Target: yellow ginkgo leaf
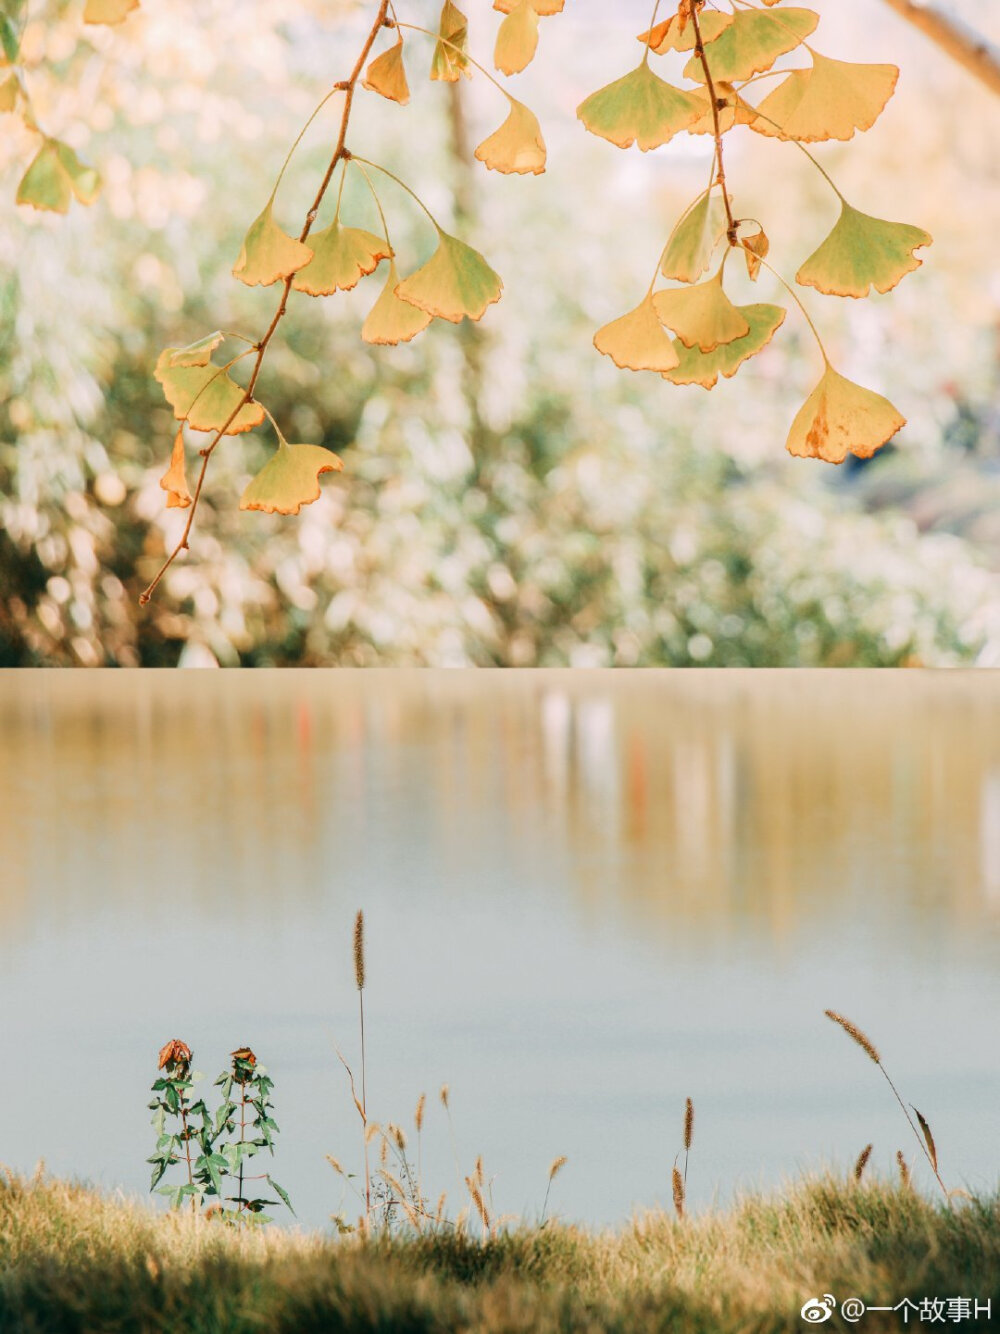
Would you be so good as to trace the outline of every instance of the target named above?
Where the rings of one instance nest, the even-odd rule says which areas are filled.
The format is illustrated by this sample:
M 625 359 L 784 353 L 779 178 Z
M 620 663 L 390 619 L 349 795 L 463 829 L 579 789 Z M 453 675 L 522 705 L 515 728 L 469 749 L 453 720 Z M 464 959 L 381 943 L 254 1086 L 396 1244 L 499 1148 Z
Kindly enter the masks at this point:
M 670 51 L 692 51 L 697 43 L 693 22 L 682 24 L 680 14 L 676 13 L 640 35 L 637 39 L 657 54 L 664 54 Z M 718 38 L 734 19 L 732 14 L 714 10 L 705 10 L 699 17 L 699 27 L 703 44 L 707 45 Z
M 554 15 L 563 12 L 565 0 L 531 0 L 532 6 L 541 17 Z M 494 0 L 493 9 L 509 15 L 519 4 L 521 0 Z
M 295 274 L 292 286 L 297 290 L 315 296 L 331 295 L 338 290 L 349 290 L 356 286 L 362 277 L 372 272 L 383 259 L 391 258 L 393 252 L 386 239 L 363 229 L 342 226 L 338 219 L 325 229 L 310 238 L 314 257 Z
M 655 310 L 651 293 L 632 311 L 599 329 L 593 339 L 594 345 L 601 353 L 610 357 L 621 368 L 636 371 L 667 371 L 678 364 L 678 354 L 672 340 L 664 330 Z
M 690 347 L 697 346 L 703 352 L 710 352 L 719 346 L 744 337 L 750 332 L 750 326 L 738 307 L 733 304 L 724 291 L 722 284 L 724 261 L 714 277 L 696 285 L 663 290 L 653 297 L 656 313 L 662 323 L 674 332 L 684 345 Z
M 537 49 L 539 16 L 531 0 L 520 0 L 503 20 L 497 34 L 494 53 L 494 66 L 508 76 L 520 72 L 531 62 Z
M 812 457 L 839 464 L 851 453 L 862 458 L 869 458 L 905 424 L 905 419 L 886 398 L 841 376 L 828 364 L 820 381 L 797 414 L 790 429 L 786 447 L 791 454 L 801 457 Z
M 666 278 L 673 278 L 685 283 L 694 283 L 708 267 L 716 247 L 726 231 L 727 217 L 722 195 L 708 190 L 680 219 L 671 233 L 661 263 L 661 273 Z
M 546 149 L 537 117 L 529 108 L 511 98 L 509 114 L 502 125 L 476 148 L 474 156 L 488 167 L 502 173 L 539 174 L 545 170 Z
M 753 124 L 757 112 L 743 100 L 732 84 L 721 81 L 714 84 L 719 131 L 723 134 L 738 124 Z M 688 127 L 688 133 L 714 135 L 716 126 L 716 117 L 713 112 L 707 88 L 701 88 L 692 95 L 698 101 L 701 111 L 698 119 Z
M 288 277 L 308 263 L 313 256 L 313 249 L 284 232 L 273 219 L 272 212 L 273 201 L 269 201 L 264 210 L 253 223 L 246 234 L 237 260 L 231 272 L 248 286 L 267 286 Z
M 439 37 L 433 53 L 430 76 L 432 80 L 455 82 L 462 75 L 471 78 L 466 51 L 468 32 L 467 18 L 451 0 L 445 0 L 441 13 L 438 32 Z
M 10 112 L 14 110 L 18 99 L 19 85 L 16 76 L 12 75 L 0 84 L 0 113 Z
M 16 199 L 18 204 L 29 205 L 37 209 L 66 213 L 74 196 L 83 204 L 90 204 L 95 200 L 100 189 L 100 178 L 96 170 L 81 162 L 71 147 L 57 140 L 46 138 L 19 183 Z
M 457 324 L 465 317 L 475 321 L 480 319 L 489 305 L 499 300 L 502 290 L 502 281 L 480 253 L 457 238 L 444 232 L 439 227 L 437 248 L 429 260 L 395 288 L 395 295 L 435 317 Z
M 179 349 L 167 348 L 160 354 L 154 372 L 178 421 L 187 421 L 192 429 L 205 432 L 217 432 L 225 428 L 225 434 L 234 435 L 249 431 L 264 420 L 264 411 L 260 404 L 252 401 L 243 404 L 245 392 L 223 369 L 214 365 L 172 366 L 171 357 Z
M 758 224 L 758 230 L 750 235 L 740 237 L 740 244 L 743 249 L 748 275 L 751 281 L 756 281 L 763 261 L 768 255 L 770 247 L 769 240 L 762 227 Z
M 209 364 L 212 352 L 224 341 L 225 335 L 222 331 L 216 330 L 202 338 L 180 349 L 168 349 L 170 355 L 168 364 L 172 367 L 184 367 L 205 366 Z
M 400 34 L 398 41 L 390 48 L 371 61 L 367 68 L 362 86 L 402 105 L 406 105 L 411 97 L 403 57 L 403 40 Z
M 191 505 L 192 499 L 186 478 L 183 427 L 177 431 L 173 444 L 169 466 L 159 482 L 160 488 L 167 492 L 167 508 L 186 508 Z
M 589 131 L 627 149 L 634 141 L 643 152 L 667 143 L 674 135 L 692 125 L 702 113 L 702 105 L 692 94 L 674 87 L 660 78 L 643 62 L 633 71 L 591 95 L 577 108 L 577 114 Z
M 782 307 L 761 303 L 737 307 L 749 326 L 749 333 L 705 354 L 695 347 L 686 347 L 678 338 L 673 345 L 678 354 L 678 365 L 663 376 L 678 385 L 697 384 L 709 389 L 714 387 L 720 374 L 728 378 L 734 376 L 744 362 L 758 353 L 767 345 L 784 320 L 786 312 Z
M 276 453 L 246 487 L 240 501 L 240 510 L 254 510 L 285 515 L 298 514 L 302 506 L 318 499 L 321 493 L 319 478 L 323 473 L 342 470 L 343 464 L 339 456 L 319 446 L 308 444 L 288 444 L 282 441 Z
M 908 224 L 889 222 L 866 215 L 842 201 L 841 214 L 832 231 L 796 274 L 797 283 L 812 286 L 825 294 L 864 298 L 872 285 L 880 293 L 888 292 L 908 273 L 919 267 L 922 261 L 914 255 L 915 249 L 931 245 L 932 237 L 922 229 Z
M 897 66 L 889 64 L 868 64 L 835 60 L 810 50 L 812 68 L 792 71 L 758 106 L 753 128 L 761 134 L 806 142 L 816 142 L 833 139 L 847 141 L 859 130 L 865 131 L 875 123 L 894 91 L 899 73 Z
M 85 23 L 114 25 L 122 22 L 131 12 L 139 7 L 139 0 L 86 0 L 83 18 Z
M 395 260 L 390 260 L 388 276 L 383 290 L 363 323 L 361 334 L 363 340 L 371 344 L 394 345 L 411 340 L 431 323 L 432 317 L 429 313 L 394 295 L 399 282 Z
M 770 68 L 777 58 L 798 46 L 815 29 L 819 16 L 810 9 L 788 7 L 775 14 L 756 9 L 742 9 L 734 14 L 733 21 L 706 50 L 706 58 L 714 81 L 737 83 Z M 706 80 L 700 58 L 695 54 L 684 68 L 685 76 L 703 84 Z

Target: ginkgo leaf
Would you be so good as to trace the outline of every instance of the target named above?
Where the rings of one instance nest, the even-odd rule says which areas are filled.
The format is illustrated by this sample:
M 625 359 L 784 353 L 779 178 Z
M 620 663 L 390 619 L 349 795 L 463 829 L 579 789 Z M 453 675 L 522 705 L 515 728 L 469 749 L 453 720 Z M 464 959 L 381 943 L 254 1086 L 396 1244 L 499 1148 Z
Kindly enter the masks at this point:
M 721 195 L 708 190 L 682 217 L 675 226 L 670 236 L 661 263 L 661 273 L 666 278 L 672 278 L 687 283 L 694 283 L 708 267 L 717 244 L 725 233 L 727 224 L 725 205 Z
M 474 156 L 488 167 L 502 173 L 539 174 L 545 170 L 546 149 L 538 120 L 530 108 L 511 98 L 509 114 L 502 125 L 476 148 Z
M 638 40 L 649 47 L 655 54 L 664 54 L 670 51 L 691 51 L 697 42 L 693 23 L 681 24 L 679 13 L 675 13 L 651 29 L 639 35 Z M 717 39 L 733 20 L 733 14 L 707 9 L 699 17 L 699 25 L 702 41 L 705 46 Z
M 192 429 L 205 432 L 218 432 L 225 426 L 225 433 L 231 435 L 243 433 L 252 429 L 264 420 L 264 409 L 254 401 L 241 404 L 246 392 L 224 370 L 212 364 L 176 367 L 171 364 L 171 356 L 179 350 L 167 347 L 159 356 L 154 373 L 163 388 L 164 394 L 174 411 L 175 418 L 180 421 L 186 420 Z M 228 421 L 235 411 L 234 420 Z
M 46 138 L 20 182 L 17 193 L 17 203 L 29 205 L 37 209 L 66 213 L 74 196 L 83 204 L 92 204 L 100 189 L 100 178 L 96 170 L 82 163 L 71 147 L 57 140 Z
M 390 259 L 388 276 L 383 290 L 364 321 L 361 332 L 362 339 L 370 344 L 393 345 L 409 341 L 429 325 L 433 317 L 428 312 L 396 296 L 395 290 L 400 282 L 395 261 Z
M 565 0 L 531 0 L 532 6 L 541 17 L 554 15 L 563 12 Z M 521 0 L 494 0 L 493 9 L 508 15 L 519 4 Z
M 886 398 L 845 378 L 828 365 L 822 378 L 797 414 L 791 426 L 785 448 L 794 456 L 819 458 L 832 463 L 842 463 L 848 453 L 868 459 L 905 424 L 905 419 Z
M 497 34 L 494 53 L 494 65 L 507 76 L 520 72 L 531 62 L 537 49 L 539 15 L 531 0 L 520 0 L 503 20 Z
M 212 352 L 224 341 L 225 335 L 222 331 L 216 330 L 200 339 L 180 349 L 167 349 L 171 353 L 168 364 L 172 367 L 186 367 L 205 366 L 209 364 Z
M 757 112 L 742 99 L 732 84 L 720 81 L 714 84 L 716 99 L 715 109 L 718 115 L 718 126 L 720 133 L 725 133 L 736 124 L 753 124 Z M 689 134 L 715 134 L 716 120 L 707 89 L 703 87 L 692 94 L 700 106 L 700 116 L 688 129 Z
M 756 281 L 763 261 L 767 256 L 770 248 L 769 240 L 762 227 L 758 226 L 758 231 L 749 235 L 740 238 L 740 244 L 743 249 L 748 275 L 751 281 Z
M 114 25 L 123 22 L 128 14 L 139 7 L 139 0 L 86 0 L 83 18 L 85 23 Z
M 457 323 L 464 317 L 479 320 L 488 306 L 499 300 L 502 290 L 502 281 L 479 252 L 438 228 L 438 246 L 429 260 L 395 288 L 396 296 L 436 317 Z
M 880 293 L 888 292 L 908 273 L 919 267 L 922 261 L 914 255 L 915 249 L 930 245 L 933 239 L 926 231 L 908 224 L 889 222 L 866 215 L 842 201 L 841 214 L 834 228 L 819 247 L 804 263 L 796 275 L 797 283 L 813 286 L 825 294 L 863 298 L 872 286 Z
M 667 143 L 674 135 L 694 123 L 701 115 L 701 105 L 692 94 L 674 87 L 660 78 L 643 62 L 633 71 L 591 95 L 577 109 L 577 114 L 589 131 L 627 149 L 634 141 L 643 152 Z
M 732 21 L 706 51 L 706 57 L 713 79 L 733 83 L 741 82 L 754 74 L 769 69 L 776 59 L 797 47 L 816 27 L 819 16 L 811 9 L 788 7 L 775 14 L 756 9 L 738 10 Z M 685 76 L 703 84 L 706 80 L 700 57 L 694 55 L 684 69 Z
M 0 14 L 0 66 L 19 64 L 20 46 L 20 35 L 9 14 L 4 12 Z
M 393 253 L 386 239 L 363 229 L 342 226 L 338 218 L 328 227 L 311 238 L 314 257 L 295 274 L 292 286 L 297 290 L 315 296 L 331 295 L 338 290 L 349 290 L 356 286 L 362 277 L 372 272 L 383 259 L 391 258 Z
M 269 201 L 264 210 L 248 229 L 232 274 L 249 286 L 267 286 L 288 277 L 307 264 L 313 256 L 313 249 L 284 232 L 272 218 L 273 201 Z
M 19 85 L 16 76 L 10 75 L 0 86 L 0 113 L 10 112 L 14 110 L 17 102 L 19 91 Z
M 653 298 L 656 312 L 661 322 L 674 332 L 686 347 L 697 345 L 702 352 L 709 352 L 719 346 L 744 337 L 749 333 L 749 324 L 738 308 L 730 301 L 722 286 L 724 262 L 713 278 L 696 285 L 659 291 Z
M 240 510 L 254 510 L 285 515 L 298 514 L 302 506 L 318 499 L 321 493 L 319 477 L 323 473 L 342 470 L 343 464 L 339 456 L 322 447 L 310 444 L 288 444 L 282 441 L 276 453 L 246 487 L 240 501 Z
M 191 505 L 192 499 L 186 478 L 183 427 L 177 433 L 174 440 L 168 469 L 160 479 L 159 484 L 162 489 L 167 492 L 167 508 L 186 508 Z
M 664 330 L 658 317 L 650 294 L 632 311 L 599 329 L 594 336 L 593 342 L 598 351 L 610 357 L 621 368 L 636 371 L 667 371 L 678 364 L 678 354 L 673 341 Z
M 441 13 L 438 32 L 439 37 L 433 53 L 430 76 L 432 80 L 455 82 L 462 75 L 471 78 L 466 51 L 468 31 L 467 18 L 451 0 L 445 0 Z
M 396 44 L 371 61 L 368 66 L 362 86 L 402 105 L 409 103 L 410 94 L 403 57 L 403 40 L 401 34 Z
M 833 139 L 847 141 L 859 130 L 865 131 L 875 123 L 894 91 L 899 73 L 897 66 L 889 64 L 868 64 L 835 60 L 811 50 L 812 68 L 792 71 L 757 107 L 758 115 L 752 127 L 761 134 L 806 142 L 816 142 Z
M 749 326 L 748 334 L 705 353 L 694 347 L 686 347 L 679 339 L 673 344 L 678 355 L 678 366 L 666 372 L 665 377 L 677 385 L 698 384 L 707 389 L 713 388 L 720 374 L 728 378 L 734 376 L 745 361 L 760 352 L 770 341 L 784 320 L 786 312 L 783 308 L 775 305 L 761 303 L 742 306 L 737 308 Z

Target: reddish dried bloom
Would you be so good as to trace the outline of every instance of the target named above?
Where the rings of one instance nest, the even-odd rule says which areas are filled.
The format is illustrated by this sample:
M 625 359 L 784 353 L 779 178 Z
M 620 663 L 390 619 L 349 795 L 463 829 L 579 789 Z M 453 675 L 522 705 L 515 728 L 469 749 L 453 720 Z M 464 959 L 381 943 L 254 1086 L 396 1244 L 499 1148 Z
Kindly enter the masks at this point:
M 170 1068 L 176 1065 L 186 1066 L 190 1063 L 192 1055 L 191 1049 L 183 1041 L 175 1039 L 170 1041 L 162 1047 L 159 1053 L 158 1069 Z

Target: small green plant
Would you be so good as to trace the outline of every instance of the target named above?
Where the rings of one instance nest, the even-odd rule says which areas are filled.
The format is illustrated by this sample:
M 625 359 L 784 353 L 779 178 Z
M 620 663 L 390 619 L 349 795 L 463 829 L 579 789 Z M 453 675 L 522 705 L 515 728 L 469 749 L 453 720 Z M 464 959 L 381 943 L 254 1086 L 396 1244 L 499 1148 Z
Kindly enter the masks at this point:
M 265 1149 L 272 1154 L 278 1129 L 269 1097 L 274 1084 L 249 1047 L 242 1047 L 231 1053 L 231 1066 L 214 1082 L 221 1090 L 222 1101 L 213 1114 L 203 1097 L 193 1097 L 193 1088 L 204 1076 L 191 1068 L 192 1052 L 187 1044 L 174 1038 L 160 1050 L 158 1068 L 161 1072 L 152 1085 L 152 1124 L 158 1135 L 154 1154 L 147 1159 L 153 1168 L 150 1189 L 168 1197 L 175 1209 L 189 1199 L 193 1213 L 209 1200 L 208 1215 L 230 1223 L 265 1223 L 272 1220 L 263 1210 L 269 1205 L 283 1204 L 294 1213 L 288 1194 L 268 1173 L 248 1175 L 245 1163 Z M 249 1182 L 263 1180 L 279 1198 L 275 1200 L 248 1195 Z M 186 1178 L 178 1184 L 159 1184 L 170 1168 L 183 1164 Z

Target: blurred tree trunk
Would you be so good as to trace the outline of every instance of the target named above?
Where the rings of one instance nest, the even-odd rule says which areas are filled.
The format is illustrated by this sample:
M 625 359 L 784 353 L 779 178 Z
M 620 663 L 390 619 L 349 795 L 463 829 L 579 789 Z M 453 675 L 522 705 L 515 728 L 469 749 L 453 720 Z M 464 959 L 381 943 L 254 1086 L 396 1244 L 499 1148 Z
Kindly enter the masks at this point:
M 956 15 L 950 14 L 928 0 L 884 0 L 889 6 L 921 31 L 950 56 L 972 73 L 996 94 L 1000 95 L 1000 50 Z
M 448 114 L 451 144 L 454 212 L 457 232 L 463 236 L 475 236 L 478 222 L 473 165 L 474 161 L 465 113 L 463 81 L 458 80 L 448 85 Z M 485 358 L 484 335 L 478 323 L 463 319 L 458 332 L 463 359 L 463 394 L 468 414 L 469 444 L 474 460 L 476 480 L 480 477 L 491 442 L 491 434 L 486 427 L 481 414 L 481 398 Z

